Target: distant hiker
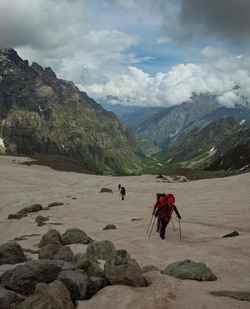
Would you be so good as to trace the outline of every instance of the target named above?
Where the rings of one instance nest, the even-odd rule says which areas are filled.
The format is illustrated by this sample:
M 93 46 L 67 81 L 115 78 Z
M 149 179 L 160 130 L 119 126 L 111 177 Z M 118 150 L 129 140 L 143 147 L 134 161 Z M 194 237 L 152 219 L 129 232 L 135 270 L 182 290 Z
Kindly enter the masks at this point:
M 124 187 L 121 187 L 120 190 L 120 194 L 122 198 L 123 201 L 126 194 L 126 191 Z
M 174 195 L 170 194 L 167 194 L 166 197 L 164 197 L 160 198 L 161 205 L 162 205 L 156 212 L 155 216 L 159 216 L 158 217 L 161 222 L 160 221 L 161 226 L 160 233 L 160 237 L 163 239 L 165 239 L 165 234 L 166 228 L 171 218 L 172 213 L 174 210 L 176 214 L 179 219 L 181 219 L 181 216 L 177 209 L 177 207 L 173 204 L 175 203 L 175 199 Z
M 158 209 L 159 208 L 161 207 L 160 198 L 164 198 L 166 195 L 165 193 L 161 194 L 162 193 L 157 193 L 156 196 L 156 202 L 153 208 L 153 210 L 152 215 L 156 215 L 155 214 Z M 157 220 L 157 230 L 155 231 L 160 232 L 160 224 L 161 222 L 158 215 Z
M 118 189 L 120 192 L 121 186 L 121 184 L 118 185 Z

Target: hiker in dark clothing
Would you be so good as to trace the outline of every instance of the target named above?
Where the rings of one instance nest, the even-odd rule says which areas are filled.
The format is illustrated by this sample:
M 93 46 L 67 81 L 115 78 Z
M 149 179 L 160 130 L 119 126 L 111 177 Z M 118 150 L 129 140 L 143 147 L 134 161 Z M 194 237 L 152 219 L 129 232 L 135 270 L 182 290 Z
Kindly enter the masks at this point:
M 126 191 L 124 187 L 121 187 L 120 194 L 122 198 L 122 200 L 124 200 L 126 193 Z
M 165 236 L 166 228 L 171 218 L 172 213 L 174 210 L 176 214 L 179 219 L 181 219 L 181 216 L 177 209 L 177 207 L 173 204 L 175 203 L 175 199 L 173 195 L 168 194 L 165 198 L 161 198 L 160 200 L 162 205 L 160 209 L 159 207 L 155 215 L 158 216 L 159 219 L 161 223 L 160 236 L 163 239 L 165 239 Z
M 167 195 L 163 193 L 164 194 L 157 193 L 156 195 L 157 199 L 153 209 L 152 215 L 155 215 L 156 211 L 162 206 L 160 202 L 160 198 L 163 198 Z M 158 216 L 157 219 L 157 230 L 155 231 L 160 232 L 160 224 L 161 222 Z

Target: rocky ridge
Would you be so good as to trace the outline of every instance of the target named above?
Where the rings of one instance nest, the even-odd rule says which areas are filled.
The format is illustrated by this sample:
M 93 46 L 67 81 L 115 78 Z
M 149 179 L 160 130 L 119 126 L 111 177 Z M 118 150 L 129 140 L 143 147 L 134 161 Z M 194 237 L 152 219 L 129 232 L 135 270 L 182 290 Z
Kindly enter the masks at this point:
M 123 174 L 137 171 L 144 167 L 141 158 L 157 152 L 159 148 L 137 134 L 120 121 L 114 114 L 105 110 L 85 93 L 80 91 L 72 82 L 58 79 L 51 68 L 43 68 L 35 62 L 30 67 L 27 61 L 21 59 L 13 49 L 1 49 L 0 54 L 0 120 L 1 128 L 0 137 L 4 142 L 7 154 L 22 154 L 30 156 L 37 154 L 46 154 L 61 155 L 75 160 L 97 173 Z

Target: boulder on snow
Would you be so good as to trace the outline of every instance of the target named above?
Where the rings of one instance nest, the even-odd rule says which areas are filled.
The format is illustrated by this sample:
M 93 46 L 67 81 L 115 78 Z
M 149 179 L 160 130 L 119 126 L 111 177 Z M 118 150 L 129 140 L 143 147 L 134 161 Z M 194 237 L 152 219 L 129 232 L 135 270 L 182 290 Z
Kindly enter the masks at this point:
M 89 244 L 93 242 L 93 239 L 89 238 L 86 233 L 78 228 L 69 228 L 71 229 L 67 229 L 65 233 L 63 234 L 61 238 L 61 242 L 63 245 L 76 244 Z
M 237 236 L 240 234 L 236 231 L 233 232 L 225 235 L 221 238 L 233 237 Z
M 62 245 L 61 240 L 61 234 L 57 231 L 54 229 L 52 229 L 47 232 L 47 233 L 43 235 L 41 240 L 39 244 L 39 248 L 41 248 L 47 246 L 49 244 L 51 244 Z
M 7 264 L 16 264 L 21 263 L 26 261 L 26 258 L 20 245 L 16 242 L 13 241 L 8 243 L 0 245 L 0 265 Z
M 65 261 L 71 262 L 74 262 L 75 257 L 70 247 L 56 244 L 48 244 L 48 245 L 42 248 L 39 253 L 38 258 L 41 259 L 64 260 Z
M 106 225 L 103 229 L 103 230 L 107 230 L 116 229 L 116 226 L 112 224 L 110 224 Z
M 20 219 L 27 216 L 28 213 L 37 212 L 43 210 L 43 208 L 41 204 L 34 204 L 28 207 L 26 207 L 22 209 L 15 214 L 10 214 L 8 217 L 8 219 Z
M 181 279 L 187 279 L 201 281 L 213 281 L 217 280 L 217 278 L 212 272 L 206 265 L 206 264 L 201 262 L 197 263 L 188 259 L 183 261 L 178 261 L 168 265 L 162 273 L 166 275 L 172 276 Z
M 117 250 L 113 256 L 109 259 L 108 259 L 104 265 L 104 271 L 106 276 L 112 285 L 125 285 L 135 287 L 146 287 L 146 282 L 143 276 L 143 272 L 140 266 L 136 260 L 130 258 L 130 256 L 126 250 Z
M 106 188 L 102 188 L 100 191 L 100 193 L 113 193 L 112 189 Z
M 42 283 L 38 283 L 35 290 L 34 294 L 33 294 L 26 298 L 26 300 L 19 304 L 18 309 L 28 309 L 39 308 L 62 309 L 76 309 L 72 302 L 70 294 L 68 290 L 62 282 L 56 280 L 50 284 Z
M 114 245 L 111 241 L 107 240 L 101 240 L 103 241 L 94 242 L 88 245 L 86 253 L 86 256 L 91 259 L 97 259 L 106 260 L 113 256 L 116 250 Z
M 228 297 L 241 301 L 246 301 L 250 302 L 250 294 L 249 292 L 231 291 L 216 291 L 214 292 L 209 292 L 209 294 L 220 297 Z

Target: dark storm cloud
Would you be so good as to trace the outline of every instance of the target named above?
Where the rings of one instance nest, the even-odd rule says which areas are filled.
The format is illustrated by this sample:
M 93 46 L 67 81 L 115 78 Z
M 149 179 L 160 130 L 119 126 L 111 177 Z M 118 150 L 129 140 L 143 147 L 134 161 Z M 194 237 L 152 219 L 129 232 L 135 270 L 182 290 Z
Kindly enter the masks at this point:
M 9 1 L 0 0 L 0 48 L 30 46 L 37 49 L 43 50 L 59 48 L 74 36 L 82 32 L 84 28 L 84 24 L 81 19 L 80 10 L 82 5 L 80 0 L 71 0 L 70 2 L 66 0 L 38 0 L 34 1 L 30 0 L 7 0 Z
M 249 32 L 250 26 L 250 0 L 181 0 L 180 7 L 175 10 L 176 15 L 169 20 L 169 9 L 166 14 L 163 29 L 172 40 L 182 42 L 201 40 L 204 41 L 208 39 L 212 40 L 216 40 L 222 44 L 227 46 L 245 48 L 249 46 L 250 40 Z M 166 5 L 164 9 L 168 9 Z

